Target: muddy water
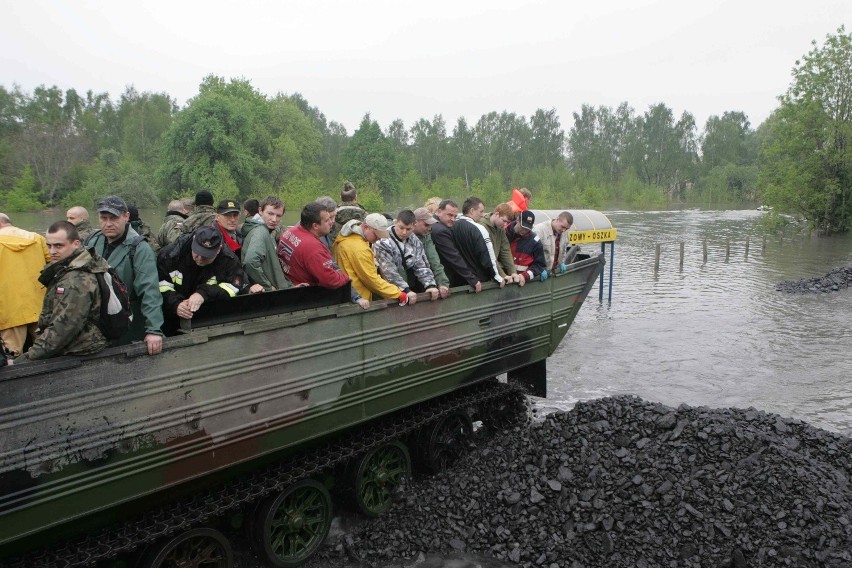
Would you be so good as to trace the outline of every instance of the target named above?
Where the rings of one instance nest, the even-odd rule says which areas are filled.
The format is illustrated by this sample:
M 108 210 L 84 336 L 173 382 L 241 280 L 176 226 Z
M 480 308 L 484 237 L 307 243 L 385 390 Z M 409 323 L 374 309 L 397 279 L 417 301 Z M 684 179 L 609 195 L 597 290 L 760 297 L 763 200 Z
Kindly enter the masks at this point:
M 549 399 L 541 405 L 566 409 L 578 400 L 628 393 L 675 406 L 681 403 L 719 407 L 752 407 L 806 420 L 816 426 L 848 434 L 852 433 L 852 289 L 822 295 L 790 295 L 773 290 L 777 282 L 824 275 L 833 267 L 852 264 L 852 237 L 768 239 L 765 251 L 759 229 L 761 212 L 753 211 L 693 211 L 613 212 L 608 215 L 619 231 L 615 250 L 613 303 L 598 303 L 597 287 L 582 308 L 567 337 L 549 362 Z M 654 271 L 654 248 L 662 242 L 660 270 Z M 685 241 L 684 267 L 680 270 L 678 241 Z M 701 243 L 708 242 L 708 261 L 703 263 Z M 726 238 L 731 242 L 730 259 L 725 261 Z M 745 239 L 750 238 L 750 251 L 746 258 Z

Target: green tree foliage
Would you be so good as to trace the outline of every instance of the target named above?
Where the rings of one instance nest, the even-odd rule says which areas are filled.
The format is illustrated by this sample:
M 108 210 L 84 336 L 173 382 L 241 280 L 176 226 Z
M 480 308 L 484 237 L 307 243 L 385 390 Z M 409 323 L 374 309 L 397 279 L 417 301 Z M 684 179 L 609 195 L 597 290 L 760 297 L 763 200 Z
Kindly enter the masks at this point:
M 449 141 L 447 137 L 446 125 L 441 115 L 436 115 L 431 122 L 425 119 L 421 119 L 411 127 L 411 134 L 413 161 L 422 178 L 427 184 L 432 182 L 439 177 L 448 173 Z
M 162 149 L 163 136 L 170 126 L 177 109 L 175 102 L 166 94 L 140 93 L 130 85 L 120 97 L 117 113 L 121 128 L 120 151 L 124 157 L 151 166 L 158 162 Z
M 693 168 L 697 161 L 697 146 L 695 132 L 695 121 L 691 114 L 685 112 L 676 123 L 672 111 L 665 104 L 660 103 L 651 106 L 637 121 L 637 130 L 638 134 L 634 156 L 637 171 L 640 177 L 645 183 L 666 189 L 674 197 L 681 197 L 685 188 L 685 182 L 691 179 Z
M 399 183 L 402 177 L 398 164 L 397 156 L 393 149 L 393 142 L 386 137 L 377 123 L 366 114 L 359 127 L 354 133 L 343 156 L 343 174 L 354 182 L 360 191 L 363 187 L 374 184 L 378 187 L 384 200 L 393 201 L 399 191 Z
M 554 109 L 539 108 L 527 116 L 504 110 L 456 120 L 450 129 L 442 114 L 416 120 L 408 127 L 398 118 L 382 129 L 368 114 L 351 136 L 341 124 L 330 120 L 299 93 L 265 96 L 244 79 L 203 78 L 196 95 L 180 110 L 166 93 L 141 93 L 129 86 L 116 102 L 106 95 L 41 86 L 29 93 L 0 86 L 0 196 L 7 200 L 12 191 L 23 191 L 37 203 L 90 204 L 107 192 L 131 195 L 138 204 L 191 194 L 201 187 L 209 187 L 218 198 L 281 195 L 292 210 L 322 194 L 336 194 L 344 178 L 356 182 L 361 201 L 368 200 L 373 208 L 417 206 L 433 194 L 458 199 L 477 194 L 490 206 L 509 198 L 512 186 L 532 189 L 535 208 L 596 207 L 617 202 L 636 207 L 660 207 L 673 200 L 717 203 L 757 199 L 760 190 L 777 209 L 801 213 L 823 231 L 848 230 L 850 223 L 849 153 L 850 41 L 843 28 L 795 64 L 792 87 L 781 99 L 781 107 L 755 130 L 743 112 L 727 111 L 709 118 L 700 134 L 689 111 L 678 116 L 664 102 L 652 105 L 639 115 L 626 101 L 616 107 L 581 105 L 566 131 Z
M 823 46 L 813 42 L 811 51 L 797 62 L 793 70 L 793 83 L 781 98 L 781 106 L 767 122 L 767 133 L 761 149 L 762 163 L 760 181 L 767 202 L 779 209 L 803 215 L 812 227 L 824 233 L 845 232 L 852 228 L 852 114 L 852 36 L 841 26 L 834 35 L 828 35 Z
M 227 187 L 233 184 L 239 197 L 262 193 L 258 169 L 270 150 L 270 136 L 265 127 L 268 116 L 265 99 L 246 80 L 233 80 L 228 84 L 220 77 L 207 76 L 201 84 L 199 93 L 177 117 L 165 135 L 160 175 L 164 185 L 172 194 L 177 195 L 211 184 L 223 184 Z
M 37 193 L 36 186 L 37 182 L 29 166 L 25 166 L 20 175 L 15 181 L 11 189 L 5 192 L 0 192 L 0 204 L 5 211 L 27 211 L 39 209 L 43 206 L 36 197 Z

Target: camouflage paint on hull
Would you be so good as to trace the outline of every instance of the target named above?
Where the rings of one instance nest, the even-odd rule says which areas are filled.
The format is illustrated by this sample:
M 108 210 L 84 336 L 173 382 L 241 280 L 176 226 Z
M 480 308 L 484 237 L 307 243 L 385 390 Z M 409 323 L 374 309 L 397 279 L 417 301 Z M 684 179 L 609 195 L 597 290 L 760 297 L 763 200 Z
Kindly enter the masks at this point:
M 478 295 L 456 288 L 449 299 L 403 307 L 379 302 L 368 312 L 347 304 L 200 328 L 186 335 L 167 339 L 161 356 L 140 356 L 143 350 L 114 348 L 87 359 L 63 358 L 5 369 L 0 379 L 0 557 L 18 553 L 32 542 L 79 533 L 245 472 L 334 433 L 468 385 L 545 360 L 557 348 L 604 264 L 603 256 L 572 264 L 568 273 L 521 287 L 489 288 Z

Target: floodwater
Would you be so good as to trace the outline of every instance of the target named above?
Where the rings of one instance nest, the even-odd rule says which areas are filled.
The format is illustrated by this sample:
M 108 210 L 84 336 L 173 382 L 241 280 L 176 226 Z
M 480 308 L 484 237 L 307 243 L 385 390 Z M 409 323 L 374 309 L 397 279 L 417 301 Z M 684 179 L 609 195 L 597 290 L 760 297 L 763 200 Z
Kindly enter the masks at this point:
M 823 294 L 793 295 L 775 291 L 774 285 L 780 281 L 822 276 L 834 267 L 852 265 L 852 235 L 827 238 L 789 237 L 768 239 L 764 250 L 759 211 L 712 211 L 688 210 L 652 212 L 611 212 L 607 214 L 619 233 L 615 246 L 612 302 L 599 302 L 597 285 L 585 302 L 567 336 L 548 363 L 548 398 L 540 406 L 565 409 L 578 401 L 628 393 L 673 406 L 750 407 L 801 419 L 825 429 L 852 435 L 852 289 Z M 654 270 L 655 244 L 662 243 L 659 271 Z M 679 241 L 684 241 L 684 264 L 681 270 Z M 708 260 L 703 262 L 702 243 L 707 240 Z M 730 259 L 725 261 L 726 239 L 730 239 Z M 599 245 L 586 245 L 584 252 L 600 251 Z M 745 254 L 746 237 L 750 239 L 750 253 Z

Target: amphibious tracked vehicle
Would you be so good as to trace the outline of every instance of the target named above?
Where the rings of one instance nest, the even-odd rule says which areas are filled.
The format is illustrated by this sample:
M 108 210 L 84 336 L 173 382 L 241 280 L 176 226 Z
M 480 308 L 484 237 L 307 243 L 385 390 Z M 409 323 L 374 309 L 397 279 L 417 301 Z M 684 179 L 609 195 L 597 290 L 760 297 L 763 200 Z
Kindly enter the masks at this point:
M 363 513 L 377 515 L 390 505 L 392 491 L 410 472 L 412 459 L 427 469 L 438 470 L 456 458 L 474 419 L 495 420 L 521 399 L 519 384 L 540 397 L 546 392 L 546 360 L 563 338 L 604 265 L 602 256 L 572 262 L 567 272 L 522 287 L 487 285 L 479 295 L 457 287 L 446 300 L 401 307 L 390 301 L 377 301 L 366 311 L 348 302 L 349 290 L 296 289 L 242 297 L 206 306 L 178 335 L 166 338 L 162 355 L 147 356 L 144 344 L 110 348 L 90 358 L 65 357 L 4 368 L 0 379 L 0 566 L 87 566 L 118 559 L 126 566 L 231 566 L 233 553 L 221 525 L 242 521 L 257 552 L 274 566 L 298 566 L 314 553 L 325 538 L 332 516 L 332 494 L 347 494 Z M 508 382 L 495 379 L 508 372 Z

